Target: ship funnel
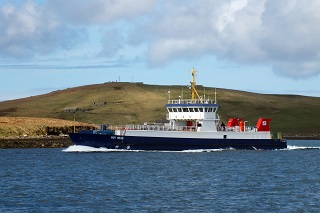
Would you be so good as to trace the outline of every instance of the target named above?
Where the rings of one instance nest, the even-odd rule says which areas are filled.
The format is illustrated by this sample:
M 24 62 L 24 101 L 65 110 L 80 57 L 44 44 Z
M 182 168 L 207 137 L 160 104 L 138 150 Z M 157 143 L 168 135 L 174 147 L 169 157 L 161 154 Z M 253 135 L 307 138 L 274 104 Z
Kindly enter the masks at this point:
M 271 119 L 269 118 L 259 118 L 257 123 L 256 126 L 257 130 L 260 131 L 270 131 L 270 123 Z

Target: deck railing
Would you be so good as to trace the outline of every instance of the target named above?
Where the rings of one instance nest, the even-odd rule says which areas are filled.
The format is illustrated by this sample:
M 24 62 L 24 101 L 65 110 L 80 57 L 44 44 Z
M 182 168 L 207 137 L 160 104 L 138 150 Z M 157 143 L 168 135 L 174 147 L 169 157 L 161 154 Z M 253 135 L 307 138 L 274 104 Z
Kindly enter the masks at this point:
M 149 124 L 145 125 L 123 125 L 109 126 L 109 129 L 114 130 L 137 130 L 156 131 L 197 131 L 197 127 L 195 126 L 175 126 L 173 129 L 172 127 L 159 124 Z M 257 128 L 253 126 L 246 126 L 244 130 L 240 131 L 240 126 L 230 127 L 217 126 L 217 131 L 226 132 L 257 132 Z
M 168 100 L 168 104 L 214 104 L 214 101 L 212 100 L 207 99 L 209 100 L 196 99 L 192 100 L 193 99 L 180 99 L 176 100 Z
M 239 126 L 230 127 L 222 126 L 218 126 L 217 129 L 217 131 L 221 131 L 234 132 L 257 132 L 257 128 L 254 126 L 246 126 L 242 131 Z

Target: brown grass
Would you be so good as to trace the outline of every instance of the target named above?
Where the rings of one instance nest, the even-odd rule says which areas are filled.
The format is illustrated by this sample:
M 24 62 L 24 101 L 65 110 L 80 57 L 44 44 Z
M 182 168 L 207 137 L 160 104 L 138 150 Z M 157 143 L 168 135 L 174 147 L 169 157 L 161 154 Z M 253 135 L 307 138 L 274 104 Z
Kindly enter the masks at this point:
M 75 126 L 89 126 L 96 127 L 93 125 L 87 124 L 87 123 L 68 121 L 60 119 L 45 118 L 23 117 L 0 117 L 0 137 L 24 136 L 35 136 L 46 135 L 48 129 L 59 128 L 67 128 L 71 129 Z

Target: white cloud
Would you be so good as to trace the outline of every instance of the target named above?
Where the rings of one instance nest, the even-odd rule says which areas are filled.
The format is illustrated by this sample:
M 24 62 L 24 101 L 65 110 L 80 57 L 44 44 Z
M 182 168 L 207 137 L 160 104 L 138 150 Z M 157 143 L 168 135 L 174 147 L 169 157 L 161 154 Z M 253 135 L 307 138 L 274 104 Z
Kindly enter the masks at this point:
M 98 39 L 101 49 L 100 56 L 116 57 L 119 53 L 124 54 L 128 46 L 147 47 L 146 56 L 148 63 L 154 66 L 161 66 L 176 60 L 187 60 L 210 55 L 220 59 L 231 61 L 242 64 L 250 64 L 271 66 L 276 73 L 293 78 L 306 78 L 319 75 L 320 71 L 320 41 L 320 2 L 316 0 L 309 0 L 307 4 L 304 0 L 283 0 L 279 1 L 269 0 L 203 0 L 199 1 L 191 0 L 182 1 L 174 0 L 143 0 L 139 1 L 131 0 L 93 0 L 89 1 L 77 0 L 64 0 L 46 1 L 39 3 L 30 0 L 19 5 L 5 4 L 0 9 L 0 56 L 7 57 L 25 57 L 51 53 L 63 49 L 69 49 L 86 40 L 87 32 L 93 27 L 98 27 L 102 29 Z
M 241 10 L 246 6 L 247 6 L 248 2 L 247 0 L 234 0 L 236 1 L 227 2 L 229 3 L 223 5 L 217 13 L 218 16 L 216 18 L 216 27 L 219 32 L 223 32 L 226 26 L 230 23 L 236 22 L 235 21 L 235 13 Z
M 320 2 L 315 0 L 308 1 L 308 5 L 303 0 L 284 0 L 280 1 L 264 0 L 230 0 L 226 1 L 212 0 L 194 1 L 183 4 L 176 2 L 168 4 L 157 16 L 152 16 L 149 23 L 136 31 L 141 32 L 140 38 L 146 33 L 149 38 L 149 55 L 150 63 L 158 65 L 182 58 L 187 60 L 191 57 L 199 57 L 210 54 L 223 59 L 245 64 L 264 64 L 273 67 L 276 73 L 294 78 L 303 78 L 319 75 L 320 44 L 319 40 L 320 32 L 320 12 Z
M 271 62 L 274 67 L 274 70 L 279 72 L 284 75 L 296 78 L 316 76 L 320 73 L 320 66 L 319 62 L 320 58 L 320 45 L 319 41 L 320 29 L 318 26 L 320 25 L 320 14 L 316 11 L 320 10 L 320 1 L 309 1 L 307 5 L 304 1 L 296 0 L 294 1 L 280 1 L 278 2 L 268 1 L 265 6 L 265 11 L 262 15 L 263 26 L 261 28 L 262 34 L 258 41 L 261 49 L 266 53 L 266 60 Z
M 102 51 L 98 54 L 103 57 L 107 56 L 107 57 L 116 55 L 118 51 L 122 48 L 124 39 L 120 32 L 116 29 L 112 29 L 107 31 L 106 31 L 101 41 L 102 47 Z
M 130 20 L 135 17 L 140 16 L 149 11 L 152 10 L 155 0 L 116 0 L 118 1 L 110 0 L 92 0 L 88 1 L 78 0 L 55 0 L 53 1 L 48 1 L 48 7 L 55 11 L 59 16 L 70 23 L 82 25 L 85 24 L 107 24 L 113 21 L 117 21 L 123 19 Z
M 28 1 L 19 6 L 15 6 L 8 4 L 0 9 L 0 31 L 1 35 L 0 40 L 0 56 L 7 57 L 21 58 L 22 57 L 32 57 L 37 54 L 45 54 L 50 53 L 60 48 L 65 49 L 71 48 L 77 41 L 85 39 L 85 34 L 83 30 L 70 27 L 64 24 L 52 13 L 45 8 L 31 1 Z

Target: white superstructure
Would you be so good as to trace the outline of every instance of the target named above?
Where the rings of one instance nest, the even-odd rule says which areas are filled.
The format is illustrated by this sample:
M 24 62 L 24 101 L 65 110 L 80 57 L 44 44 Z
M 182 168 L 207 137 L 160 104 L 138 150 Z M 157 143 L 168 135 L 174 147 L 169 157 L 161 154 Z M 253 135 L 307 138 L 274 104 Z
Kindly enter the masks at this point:
M 192 68 L 192 79 L 190 88 L 191 92 L 191 99 L 181 99 L 171 100 L 169 99 L 166 107 L 168 112 L 167 119 L 170 123 L 166 124 L 155 124 L 133 125 L 127 125 L 124 127 L 115 127 L 115 134 L 118 135 L 134 136 L 153 137 L 187 138 L 227 139 L 269 139 L 271 138 L 269 126 L 270 119 L 260 118 L 256 126 L 254 127 L 245 126 L 246 122 L 241 121 L 243 119 L 231 118 L 226 126 L 222 123 L 220 123 L 220 118 L 217 112 L 219 106 L 216 102 L 216 100 L 205 99 L 199 96 L 195 87 L 195 74 L 196 70 Z

